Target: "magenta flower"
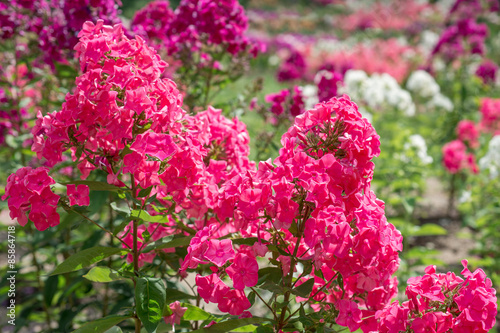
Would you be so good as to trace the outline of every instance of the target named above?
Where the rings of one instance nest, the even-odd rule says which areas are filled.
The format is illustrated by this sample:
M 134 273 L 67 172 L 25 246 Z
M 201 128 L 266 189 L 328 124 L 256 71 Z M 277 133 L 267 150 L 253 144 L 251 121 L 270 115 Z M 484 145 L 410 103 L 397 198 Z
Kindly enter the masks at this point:
M 235 258 L 233 263 L 225 270 L 229 276 L 233 281 L 233 285 L 235 289 L 244 290 L 245 286 L 249 287 L 256 286 L 258 279 L 258 264 L 255 258 L 251 256 L 242 253 L 238 253 Z
M 246 310 L 251 307 L 251 304 L 242 290 L 233 289 L 224 294 L 219 301 L 218 307 L 220 311 L 228 313 L 232 315 L 240 315 Z
M 73 184 L 69 184 L 68 186 L 67 184 L 67 194 L 70 201 L 70 205 L 87 206 L 90 204 L 89 191 L 89 187 L 86 185 L 80 184 L 77 186 Z
M 175 327 L 175 324 L 180 324 L 180 321 L 187 309 L 187 307 L 181 307 L 181 306 L 179 301 L 175 301 L 169 305 L 169 307 L 172 312 L 172 314 L 168 316 L 163 317 L 166 324 L 170 324 Z
M 337 324 L 348 327 L 352 333 L 360 327 L 362 319 L 362 315 L 361 311 L 358 307 L 357 303 L 343 299 L 337 303 L 338 311 L 339 309 L 339 314 L 336 320 Z
M 227 261 L 233 259 L 235 255 L 235 253 L 232 245 L 232 241 L 230 239 L 218 240 L 213 239 L 209 241 L 208 248 L 204 255 L 205 259 L 209 260 L 215 264 L 219 267 L 223 266 Z

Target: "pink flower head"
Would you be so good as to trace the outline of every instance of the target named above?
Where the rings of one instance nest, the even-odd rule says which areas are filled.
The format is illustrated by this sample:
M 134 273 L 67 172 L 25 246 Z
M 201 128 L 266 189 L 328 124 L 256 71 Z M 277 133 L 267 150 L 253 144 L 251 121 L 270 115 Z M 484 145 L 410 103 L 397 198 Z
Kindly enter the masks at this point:
M 227 261 L 233 259 L 235 255 L 235 253 L 232 245 L 232 241 L 229 239 L 217 240 L 213 239 L 209 241 L 208 248 L 205 253 L 204 257 L 215 264 L 219 267 L 223 266 Z
M 70 205 L 87 206 L 90 204 L 89 192 L 89 188 L 87 185 L 81 184 L 80 183 L 77 187 L 75 184 L 71 184 L 67 185 L 67 194 L 70 201 Z
M 486 98 L 482 98 L 480 104 L 480 111 L 482 116 L 481 120 L 480 125 L 481 130 L 490 133 L 496 134 L 500 133 L 500 99 Z
M 233 281 L 233 285 L 235 289 L 243 290 L 246 286 L 251 287 L 256 285 L 258 280 L 258 264 L 255 258 L 246 254 L 238 253 L 235 258 L 233 263 L 225 270 L 229 276 Z
M 218 303 L 219 301 L 230 289 L 215 273 L 208 276 L 197 275 L 195 280 L 198 289 L 197 290 L 200 296 L 207 302 Z
M 170 324 L 173 326 L 176 324 L 180 324 L 180 321 L 182 318 L 187 309 L 187 307 L 181 307 L 181 305 L 179 301 L 175 301 L 169 305 L 169 307 L 172 312 L 172 314 L 163 318 L 166 324 Z
M 443 163 L 445 167 L 449 172 L 453 174 L 458 172 L 463 169 L 466 169 L 468 165 L 467 160 L 467 154 L 466 149 L 467 149 L 465 145 L 462 141 L 458 140 L 453 141 L 448 143 L 443 146 Z
M 59 224 L 60 220 L 59 215 L 56 210 L 60 197 L 51 191 L 50 185 L 55 183 L 54 179 L 48 175 L 48 169 L 43 167 L 33 169 L 29 167 L 23 167 L 8 177 L 4 195 L 1 200 L 6 200 L 10 211 L 10 217 L 17 219 L 20 225 L 24 226 L 29 221 L 25 214 L 29 213 L 29 217 L 34 223 L 36 228 L 40 231 Z
M 479 144 L 478 140 L 479 138 L 479 132 L 474 122 L 469 120 L 463 120 L 458 123 L 456 130 L 458 139 L 467 144 L 472 148 L 478 148 Z
M 243 291 L 237 289 L 233 289 L 224 294 L 219 301 L 218 307 L 220 311 L 228 313 L 232 315 L 240 315 L 246 310 L 251 307 L 251 303 L 246 296 Z
M 360 327 L 362 319 L 362 314 L 358 307 L 357 303 L 347 300 L 341 299 L 337 304 L 339 312 L 336 322 L 339 325 L 344 326 L 349 328 L 351 332 L 355 331 Z

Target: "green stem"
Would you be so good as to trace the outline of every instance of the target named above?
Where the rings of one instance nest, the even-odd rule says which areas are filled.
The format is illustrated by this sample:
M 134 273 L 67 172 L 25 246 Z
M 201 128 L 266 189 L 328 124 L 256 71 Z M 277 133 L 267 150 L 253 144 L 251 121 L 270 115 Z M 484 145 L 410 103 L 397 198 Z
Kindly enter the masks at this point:
M 36 249 L 34 245 L 31 246 L 32 262 L 33 264 L 36 268 L 36 275 L 39 288 L 40 291 L 42 291 L 43 299 L 42 305 L 45 315 L 45 319 L 48 329 L 51 330 L 51 317 L 47 304 L 45 296 L 45 293 L 43 292 L 44 288 L 44 284 L 41 279 L 42 271 L 42 270 L 38 261 L 36 258 Z M 31 227 L 29 227 L 30 235 L 33 239 L 33 233 Z M 35 242 L 31 243 L 34 244 Z
M 73 210 L 72 211 L 74 212 L 97 226 L 102 230 L 109 234 L 112 238 L 116 238 L 118 240 L 129 249 L 131 249 L 130 246 L 121 239 L 115 235 L 110 231 L 100 225 L 99 224 L 83 214 L 77 211 Z

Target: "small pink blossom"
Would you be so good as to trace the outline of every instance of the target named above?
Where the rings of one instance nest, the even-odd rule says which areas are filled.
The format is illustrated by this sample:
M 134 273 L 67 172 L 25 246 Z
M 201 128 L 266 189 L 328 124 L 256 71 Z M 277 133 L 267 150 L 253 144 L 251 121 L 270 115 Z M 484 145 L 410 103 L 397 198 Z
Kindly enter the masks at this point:
M 69 184 L 68 186 L 67 184 L 67 194 L 70 201 L 70 205 L 87 206 L 90 204 L 89 192 L 89 188 L 87 185 L 81 184 L 77 185 L 77 186 L 73 184 Z

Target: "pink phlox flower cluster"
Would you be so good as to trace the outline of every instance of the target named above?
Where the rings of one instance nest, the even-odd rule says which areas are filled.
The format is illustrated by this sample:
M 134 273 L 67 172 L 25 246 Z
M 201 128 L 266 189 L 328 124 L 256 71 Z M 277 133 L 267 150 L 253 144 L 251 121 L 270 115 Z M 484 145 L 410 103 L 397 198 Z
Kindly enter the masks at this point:
M 188 187 L 198 179 L 203 166 L 204 149 L 190 131 L 185 129 L 186 113 L 181 109 L 182 98 L 173 81 L 160 77 L 167 64 L 139 36 L 134 39 L 128 39 L 120 25 L 105 26 L 102 20 L 95 24 L 87 21 L 79 35 L 81 41 L 74 47 L 81 62 L 82 75 L 77 78 L 75 92 L 67 95 L 61 111 L 48 114 L 44 118 L 40 113 L 32 131 L 34 138 L 33 150 L 51 166 L 61 161 L 63 152 L 71 148 L 72 158 L 76 161 L 84 179 L 95 169 L 101 169 L 108 173 L 108 183 L 119 186 L 125 185 L 120 181 L 120 173 L 131 173 L 140 188 L 156 186 L 153 195 L 157 193 L 160 199 L 170 194 L 177 200 L 183 200 L 189 193 Z
M 488 59 L 485 59 L 478 67 L 475 73 L 477 76 L 481 78 L 484 84 L 494 84 L 496 80 L 496 76 L 497 74 L 498 68 L 497 64 L 492 61 Z
M 255 55 L 259 49 L 259 45 L 253 45 L 245 35 L 248 25 L 248 21 L 243 8 L 236 0 L 226 0 L 215 2 L 207 0 L 182 0 L 175 10 L 170 9 L 168 1 L 155 1 L 149 4 L 143 9 L 137 12 L 132 22 L 132 31 L 151 41 L 153 46 L 165 49 L 170 55 L 184 51 L 192 52 L 202 50 L 204 46 L 213 46 L 222 45 L 227 52 L 234 56 L 245 50 L 249 50 Z
M 4 79 L 9 83 L 9 87 L 0 88 L 0 145 L 4 144 L 7 135 L 17 137 L 30 132 L 31 126 L 29 120 L 33 117 L 33 113 L 41 99 L 41 82 L 37 82 L 33 84 L 29 84 L 34 77 L 34 73 L 30 71 L 26 65 L 21 63 L 15 66 L 11 65 L 4 68 L 0 67 L 0 71 L 5 72 Z M 32 144 L 31 137 L 23 142 L 23 147 L 27 147 Z M 17 100 L 22 99 L 23 103 L 21 108 Z
M 122 5 L 120 0 L 80 0 L 70 1 L 54 0 L 48 1 L 40 0 L 32 1 L 11 1 L 9 5 L 0 4 L 0 39 L 8 39 L 18 35 L 28 36 L 35 33 L 36 39 L 33 44 L 41 50 L 40 58 L 35 61 L 35 65 L 40 65 L 39 60 L 54 68 L 54 62 L 67 63 L 67 56 L 73 52 L 73 47 L 78 43 L 77 35 L 85 21 L 93 21 L 104 18 L 106 24 L 115 24 L 120 22 L 118 7 Z
M 281 64 L 277 72 L 277 80 L 280 82 L 292 81 L 305 78 L 307 66 L 306 60 L 302 54 L 296 50 L 292 49 L 289 56 Z
M 250 139 L 245 124 L 236 118 L 231 120 L 222 115 L 222 111 L 209 106 L 207 110 L 188 118 L 190 130 L 207 152 L 203 160 L 205 166 L 196 184 L 192 186 L 190 196 L 180 204 L 186 210 L 188 217 L 196 218 L 198 228 L 206 226 L 206 214 L 217 207 L 222 184 L 238 174 L 244 173 L 255 170 L 255 164 L 249 160 L 249 145 Z
M 447 20 L 457 20 L 469 18 L 473 17 L 476 18 L 489 12 L 494 12 L 500 10 L 500 4 L 495 0 L 488 0 L 484 1 L 476 0 L 456 0 L 452 7 L 450 9 L 449 14 Z
M 488 34 L 488 28 L 486 24 L 479 24 L 473 19 L 469 18 L 465 18 L 446 28 L 441 35 L 439 40 L 432 51 L 432 55 L 441 54 L 447 62 L 455 59 L 459 56 L 470 52 L 472 54 L 484 54 L 485 50 L 485 40 Z
M 289 89 L 284 89 L 276 93 L 272 93 L 265 96 L 265 102 L 270 103 L 270 111 L 276 116 L 283 115 L 289 117 L 295 117 L 305 112 L 305 105 L 302 87 L 298 86 L 294 86 L 293 88 Z
M 251 251 L 241 251 L 236 254 L 231 239 L 216 239 L 217 233 L 217 227 L 214 225 L 200 229 L 191 240 L 188 250 L 188 254 L 184 260 L 181 267 L 181 273 L 189 268 L 194 269 L 200 264 L 213 264 L 212 268 L 213 274 L 206 276 L 196 275 L 196 282 L 199 295 L 207 302 L 217 303 L 220 311 L 228 313 L 232 315 L 241 315 L 244 310 L 248 309 L 251 305 L 244 292 L 244 287 L 251 287 L 257 284 L 259 268 L 255 257 Z M 221 279 L 220 274 L 224 272 L 223 267 L 225 267 L 225 272 L 233 282 L 233 288 L 228 287 Z
M 443 156 L 443 164 L 450 173 L 454 174 L 462 170 L 470 170 L 475 173 L 478 173 L 478 168 L 475 162 L 475 158 L 473 154 L 467 152 L 467 147 L 462 141 L 458 140 L 454 140 L 444 145 L 442 150 Z
M 261 162 L 257 172 L 239 175 L 225 183 L 223 187 L 224 198 L 220 202 L 224 217 L 231 217 L 244 234 L 270 239 L 272 230 L 281 230 L 283 238 L 289 245 L 287 250 L 290 254 L 296 252 L 304 260 L 312 260 L 322 275 L 332 278 L 337 274 L 342 274 L 346 299 L 368 310 L 367 317 L 389 301 L 397 291 L 397 280 L 391 277 L 399 265 L 398 253 L 402 248 L 402 236 L 385 218 L 383 202 L 379 201 L 369 189 L 374 166 L 371 159 L 380 153 L 378 136 L 372 126 L 359 113 L 356 106 L 346 96 L 320 104 L 296 118 L 294 126 L 283 135 L 280 156 L 273 161 Z M 323 297 L 335 306 L 343 294 L 341 287 L 330 285 L 323 295 L 317 295 L 318 301 Z M 305 213 L 305 221 L 302 239 L 299 243 L 299 248 L 295 249 L 296 237 L 287 230 Z M 290 272 L 290 262 L 283 257 L 279 261 L 285 275 Z M 356 294 L 368 294 L 368 301 L 353 299 Z M 320 287 L 328 281 L 312 274 Z M 270 221 L 265 223 L 263 216 Z
M 136 12 L 131 23 L 132 30 L 135 34 L 139 35 L 148 41 L 153 46 L 157 49 L 164 47 L 168 42 L 168 33 L 170 24 L 175 18 L 174 12 L 170 7 L 169 1 L 161 0 L 163 1 L 153 1 L 149 3 L 143 8 Z
M 463 120 L 458 123 L 456 130 L 456 133 L 459 140 L 467 144 L 470 148 L 474 148 L 474 149 L 479 147 L 479 131 L 476 125 L 473 121 L 469 120 Z
M 399 305 L 397 301 L 376 313 L 378 323 L 377 332 L 388 333 L 404 331 L 409 331 L 417 333 L 424 332 L 444 333 L 450 331 L 462 333 L 469 332 L 487 332 L 494 326 L 497 308 L 496 290 L 492 288 L 491 281 L 480 268 L 473 273 L 468 270 L 466 260 L 462 261 L 464 268 L 462 272 L 464 279 L 451 272 L 444 274 L 436 274 L 434 265 L 427 267 L 424 275 L 408 279 L 406 293 L 408 300 Z
M 50 185 L 55 184 L 54 179 L 48 175 L 49 169 L 42 167 L 34 169 L 28 167 L 24 167 L 19 169 L 8 177 L 4 195 L 1 200 L 7 200 L 11 218 L 16 219 L 21 226 L 25 226 L 29 219 L 33 222 L 36 228 L 40 231 L 46 230 L 48 227 L 52 227 L 58 225 L 60 221 L 60 217 L 56 210 L 60 197 L 51 191 Z
M 482 98 L 480 104 L 481 120 L 479 125 L 481 130 L 482 131 L 496 135 L 500 134 L 500 99 L 488 98 Z
M 429 13 L 436 12 L 437 8 L 431 4 L 414 1 L 394 1 L 386 3 L 373 3 L 369 9 L 362 8 L 349 15 L 342 16 L 332 22 L 335 26 L 348 31 L 371 29 L 393 30 L 398 31 L 405 30 L 411 30 L 416 25 L 425 26 L 428 22 Z
M 310 59 L 308 58 L 311 68 L 316 68 L 315 72 L 321 69 L 325 62 L 335 64 L 337 71 L 342 73 L 341 68 L 347 68 L 360 69 L 369 74 L 378 73 L 387 73 L 393 77 L 400 83 L 408 76 L 413 67 L 412 63 L 416 57 L 422 53 L 415 47 L 408 46 L 403 44 L 395 38 L 384 40 L 378 39 L 369 44 L 360 43 L 347 50 L 341 50 L 333 52 L 318 52 Z
M 70 205 L 87 206 L 91 205 L 90 204 L 89 191 L 89 187 L 86 185 L 80 184 L 78 185 L 71 184 L 67 185 L 67 193 L 69 200 Z
M 329 100 L 333 97 L 337 97 L 338 93 L 338 88 L 342 85 L 343 81 L 343 74 L 342 74 L 333 70 L 324 69 L 319 71 L 316 75 L 314 80 L 318 88 L 318 98 L 319 102 L 324 102 Z

